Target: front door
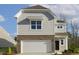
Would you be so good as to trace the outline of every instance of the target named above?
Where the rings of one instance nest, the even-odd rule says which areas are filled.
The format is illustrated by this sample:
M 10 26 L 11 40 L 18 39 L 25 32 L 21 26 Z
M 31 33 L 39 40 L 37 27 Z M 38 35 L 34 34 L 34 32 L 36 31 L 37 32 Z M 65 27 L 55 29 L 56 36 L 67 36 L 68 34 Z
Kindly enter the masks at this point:
M 55 41 L 55 50 L 59 50 L 59 41 Z

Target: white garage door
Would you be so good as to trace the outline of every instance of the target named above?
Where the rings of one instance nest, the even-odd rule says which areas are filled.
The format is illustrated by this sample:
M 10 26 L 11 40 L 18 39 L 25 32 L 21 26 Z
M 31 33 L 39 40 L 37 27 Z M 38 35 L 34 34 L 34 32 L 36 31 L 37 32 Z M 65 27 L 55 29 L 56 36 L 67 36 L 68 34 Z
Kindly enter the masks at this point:
M 21 53 L 32 52 L 50 52 L 52 50 L 51 45 L 51 40 L 22 40 L 21 43 Z

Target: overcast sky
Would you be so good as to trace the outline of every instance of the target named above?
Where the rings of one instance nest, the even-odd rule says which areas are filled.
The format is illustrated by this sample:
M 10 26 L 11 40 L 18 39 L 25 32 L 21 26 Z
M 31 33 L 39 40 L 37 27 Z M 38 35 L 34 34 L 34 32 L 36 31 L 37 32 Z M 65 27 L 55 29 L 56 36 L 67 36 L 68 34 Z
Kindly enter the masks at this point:
M 22 8 L 26 8 L 30 6 L 33 6 L 31 5 L 26 5 L 28 4 L 24 5 L 19 4 L 18 6 L 18 4 L 16 5 L 11 4 L 13 5 L 9 4 L 9 5 L 4 4 L 6 5 L 2 4 L 4 5 L 0 5 L 0 26 L 1 26 L 12 35 L 15 35 L 16 33 L 16 18 L 15 20 L 14 15 Z M 67 20 L 69 24 L 72 19 L 73 21 L 74 22 L 78 22 L 79 24 L 79 5 L 77 4 L 72 5 L 70 4 L 71 5 L 66 4 L 68 5 L 64 4 L 65 5 L 61 4 L 60 5 L 58 4 L 53 4 L 49 5 L 41 5 L 47 7 L 48 8 L 54 13 L 57 15 L 58 18 L 60 15 L 66 16 L 65 17 Z

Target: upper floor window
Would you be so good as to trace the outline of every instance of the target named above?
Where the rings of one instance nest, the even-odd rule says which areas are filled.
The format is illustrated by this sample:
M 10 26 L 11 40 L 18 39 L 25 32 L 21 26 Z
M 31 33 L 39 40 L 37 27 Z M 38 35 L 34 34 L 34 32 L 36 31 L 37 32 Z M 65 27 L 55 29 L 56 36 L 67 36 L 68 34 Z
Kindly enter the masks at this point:
M 41 29 L 41 21 L 37 21 L 37 29 Z
M 31 29 L 41 29 L 41 21 L 31 21 Z
M 57 26 L 57 28 L 62 28 L 62 24 L 61 26 Z
M 36 21 L 31 21 L 31 29 L 36 29 Z

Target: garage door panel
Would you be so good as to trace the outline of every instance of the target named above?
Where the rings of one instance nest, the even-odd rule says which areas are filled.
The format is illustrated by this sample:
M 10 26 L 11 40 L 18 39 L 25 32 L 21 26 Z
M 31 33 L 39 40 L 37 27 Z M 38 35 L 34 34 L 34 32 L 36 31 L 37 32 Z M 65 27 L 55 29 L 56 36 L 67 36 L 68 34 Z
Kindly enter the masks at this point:
M 25 52 L 49 52 L 47 50 L 51 50 L 51 48 L 49 48 L 51 46 L 51 41 L 50 40 L 24 40 L 24 41 L 22 41 L 23 42 L 23 52 L 25 53 Z M 49 49 L 48 48 L 49 48 Z

